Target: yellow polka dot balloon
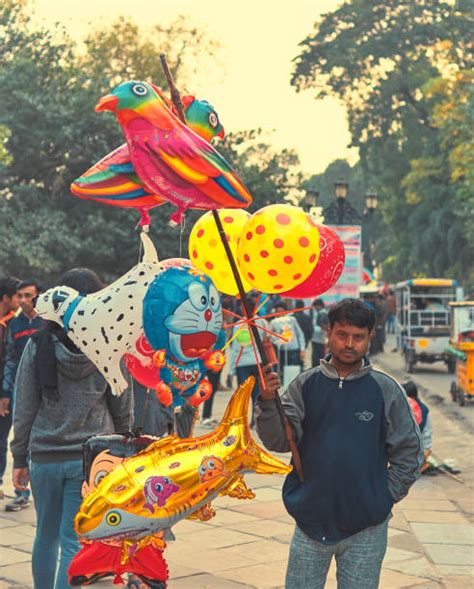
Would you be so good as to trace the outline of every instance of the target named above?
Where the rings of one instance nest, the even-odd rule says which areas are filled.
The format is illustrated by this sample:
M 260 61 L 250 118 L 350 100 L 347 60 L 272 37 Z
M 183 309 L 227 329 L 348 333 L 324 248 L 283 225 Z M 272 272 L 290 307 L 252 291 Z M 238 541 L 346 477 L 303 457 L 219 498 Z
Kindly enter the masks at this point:
M 202 216 L 194 225 L 189 238 L 189 257 L 193 265 L 210 277 L 219 291 L 226 294 L 234 296 L 238 294 L 238 289 L 211 211 Z M 251 216 L 248 212 L 240 209 L 220 209 L 219 214 L 228 243 L 235 259 L 237 258 L 237 245 L 244 226 Z M 243 284 L 246 292 L 252 288 L 248 281 L 244 279 Z
M 284 292 L 297 286 L 309 276 L 319 257 L 319 231 L 308 215 L 300 208 L 284 204 L 275 204 L 262 208 L 251 217 L 243 229 L 237 250 L 238 260 L 242 275 L 254 288 L 266 293 L 275 293 Z

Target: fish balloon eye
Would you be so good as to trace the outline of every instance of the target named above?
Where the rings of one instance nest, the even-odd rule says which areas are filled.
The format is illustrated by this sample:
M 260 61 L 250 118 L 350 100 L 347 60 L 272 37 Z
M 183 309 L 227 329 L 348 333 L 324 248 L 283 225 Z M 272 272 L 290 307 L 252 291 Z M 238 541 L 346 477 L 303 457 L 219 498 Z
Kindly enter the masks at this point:
M 116 512 L 111 512 L 106 516 L 106 519 L 107 523 L 111 526 L 116 526 L 120 523 L 121 519 L 121 515 Z
M 218 126 L 219 122 L 216 114 L 214 113 L 210 113 L 208 118 L 210 125 L 214 128 L 216 128 Z
M 158 492 L 162 492 L 163 490 L 163 485 L 159 483 L 157 483 L 155 487 L 155 490 Z
M 209 461 L 208 466 L 210 466 L 208 467 L 212 469 L 216 466 L 215 465 L 214 461 Z
M 140 84 L 135 84 L 132 88 L 133 93 L 136 95 L 141 97 L 146 95 L 148 92 L 147 88 L 144 85 Z

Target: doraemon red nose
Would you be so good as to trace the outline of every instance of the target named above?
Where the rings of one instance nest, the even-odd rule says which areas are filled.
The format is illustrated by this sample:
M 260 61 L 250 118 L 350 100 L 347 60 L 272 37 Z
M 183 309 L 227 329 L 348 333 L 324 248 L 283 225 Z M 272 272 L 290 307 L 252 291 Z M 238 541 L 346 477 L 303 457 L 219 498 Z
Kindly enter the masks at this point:
M 204 314 L 205 319 L 208 323 L 212 318 L 212 313 L 210 309 L 207 309 Z

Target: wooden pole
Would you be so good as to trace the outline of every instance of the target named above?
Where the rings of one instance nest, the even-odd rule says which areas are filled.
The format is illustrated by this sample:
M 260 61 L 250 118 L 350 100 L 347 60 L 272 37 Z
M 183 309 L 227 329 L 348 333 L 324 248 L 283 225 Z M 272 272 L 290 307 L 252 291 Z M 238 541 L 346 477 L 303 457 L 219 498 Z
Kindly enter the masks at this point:
M 212 212 L 219 234 L 220 238 L 230 264 L 238 289 L 246 317 L 249 318 L 252 316 L 252 310 L 244 289 L 242 280 L 239 271 L 228 242 L 217 210 L 213 208 Z M 302 463 L 294 435 L 293 429 L 284 410 L 279 394 L 276 392 L 274 399 L 278 413 L 280 417 L 289 448 L 291 452 L 294 466 L 300 480 L 302 483 L 304 480 Z M 164 54 L 160 54 L 160 59 L 170 90 L 172 100 L 176 108 L 181 121 L 186 124 L 184 109 L 179 92 L 175 85 L 171 72 L 169 68 Z M 264 366 L 268 364 L 268 359 L 257 327 L 253 324 L 249 324 L 254 340 Z

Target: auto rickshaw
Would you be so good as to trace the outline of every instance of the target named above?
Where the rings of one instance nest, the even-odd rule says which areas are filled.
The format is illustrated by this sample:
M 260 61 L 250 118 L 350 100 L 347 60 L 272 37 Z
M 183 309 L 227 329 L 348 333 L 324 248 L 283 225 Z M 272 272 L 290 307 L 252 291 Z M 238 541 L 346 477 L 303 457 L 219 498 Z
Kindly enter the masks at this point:
M 398 283 L 395 288 L 397 310 L 396 325 L 397 346 L 401 351 L 405 360 L 405 368 L 408 373 L 413 373 L 417 363 L 433 363 L 442 360 L 446 365 L 449 372 L 454 374 L 455 368 L 455 359 L 446 350 L 450 335 L 450 320 L 449 303 L 462 299 L 462 290 L 456 280 L 429 278 L 411 279 Z
M 458 402 L 460 406 L 464 406 L 466 400 L 474 398 L 474 301 L 464 301 L 462 302 L 453 302 L 449 304 L 451 313 L 451 336 L 447 352 L 452 356 L 455 361 L 455 367 L 456 381 L 452 381 L 450 390 L 453 402 Z

